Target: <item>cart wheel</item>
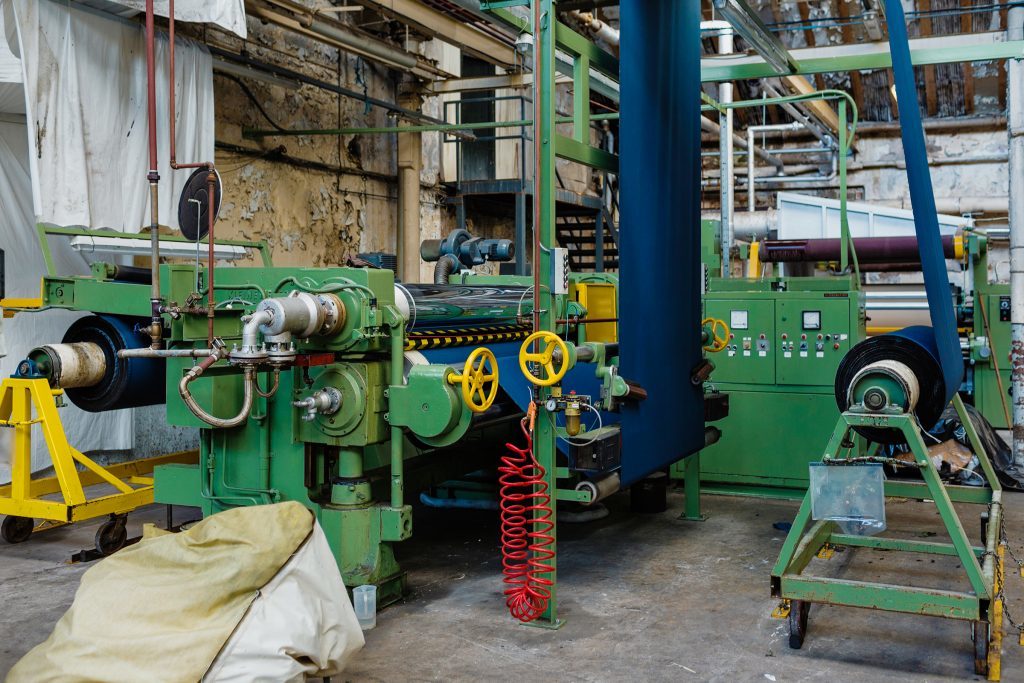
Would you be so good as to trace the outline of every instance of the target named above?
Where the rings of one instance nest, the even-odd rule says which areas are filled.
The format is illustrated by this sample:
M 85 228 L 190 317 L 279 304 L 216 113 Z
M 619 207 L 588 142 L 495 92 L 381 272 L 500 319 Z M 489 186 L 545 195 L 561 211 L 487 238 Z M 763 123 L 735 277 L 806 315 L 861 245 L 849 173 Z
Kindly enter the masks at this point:
M 14 544 L 25 542 L 30 538 L 34 528 L 34 518 L 15 516 L 7 516 L 0 527 L 0 535 L 7 543 Z
M 122 516 L 112 516 L 112 518 L 103 524 L 98 530 L 95 537 L 95 545 L 98 552 L 104 556 L 108 556 L 123 548 L 127 540 L 126 522 L 126 518 Z
M 990 624 L 986 621 L 976 621 L 972 623 L 972 638 L 974 642 L 974 670 L 977 675 L 987 676 L 988 672 L 988 658 L 990 635 Z
M 788 617 L 789 623 L 789 646 L 793 649 L 800 649 L 805 639 L 810 603 L 799 600 L 792 600 L 790 607 L 790 612 Z

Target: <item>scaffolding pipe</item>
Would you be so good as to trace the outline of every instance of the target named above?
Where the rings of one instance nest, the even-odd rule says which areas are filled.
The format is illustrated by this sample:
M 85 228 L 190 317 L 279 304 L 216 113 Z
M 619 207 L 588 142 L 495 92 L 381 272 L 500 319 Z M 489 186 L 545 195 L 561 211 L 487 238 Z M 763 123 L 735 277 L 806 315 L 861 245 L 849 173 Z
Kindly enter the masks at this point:
M 1024 180 L 1024 86 L 1024 64 L 1018 59 L 1011 59 L 1007 61 L 1008 77 L 1009 184 L 1010 190 L 1009 204 L 1011 295 L 1011 391 L 1013 407 L 1012 416 L 1012 452 L 1014 465 L 1024 465 L 1024 193 L 1020 189 Z M 1019 40 L 1024 38 L 1024 7 L 1014 6 L 1009 9 L 1007 24 L 1007 40 Z

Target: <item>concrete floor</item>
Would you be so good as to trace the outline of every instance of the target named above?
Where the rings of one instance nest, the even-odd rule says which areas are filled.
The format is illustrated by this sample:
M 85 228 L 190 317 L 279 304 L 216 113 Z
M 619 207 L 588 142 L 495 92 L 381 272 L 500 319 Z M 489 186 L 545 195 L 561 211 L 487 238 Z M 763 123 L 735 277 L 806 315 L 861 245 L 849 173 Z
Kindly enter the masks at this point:
M 812 607 L 807 641 L 802 651 L 788 649 L 786 623 L 769 617 L 775 603 L 768 595 L 768 577 L 785 535 L 772 525 L 792 518 L 796 503 L 731 497 L 705 497 L 706 522 L 681 521 L 682 494 L 672 492 L 669 512 L 648 516 L 630 515 L 625 494 L 610 499 L 611 516 L 596 523 L 561 526 L 559 601 L 565 626 L 557 632 L 521 626 L 511 622 L 503 606 L 496 516 L 491 513 L 417 510 L 415 538 L 399 546 L 399 559 L 408 572 L 411 592 L 405 601 L 380 613 L 377 628 L 367 633 L 367 646 L 347 673 L 335 680 L 362 681 L 578 680 L 583 681 L 633 681 L 974 680 L 969 626 L 965 623 L 860 610 Z M 45 533 L 22 546 L 0 546 L 0 602 L 6 615 L 0 628 L 0 671 L 5 671 L 25 652 L 44 638 L 72 599 L 84 566 L 63 564 L 71 552 L 90 545 L 95 525 Z M 862 551 L 839 553 L 815 572 L 892 581 L 912 579 L 921 586 L 963 587 L 956 561 Z M 930 504 L 902 502 L 889 504 L 889 529 L 906 537 L 930 536 L 938 529 L 938 516 Z M 1024 496 L 1010 493 L 1007 508 L 1007 533 L 1017 549 L 1023 544 Z M 1003 659 L 1004 681 L 1024 681 L 1024 652 L 1008 636 Z M 1010 609 L 1024 617 L 1024 582 L 1008 569 Z M 977 509 L 965 505 L 962 518 L 971 537 L 978 535 Z M 142 520 L 163 522 L 162 507 L 133 514 L 135 531 Z

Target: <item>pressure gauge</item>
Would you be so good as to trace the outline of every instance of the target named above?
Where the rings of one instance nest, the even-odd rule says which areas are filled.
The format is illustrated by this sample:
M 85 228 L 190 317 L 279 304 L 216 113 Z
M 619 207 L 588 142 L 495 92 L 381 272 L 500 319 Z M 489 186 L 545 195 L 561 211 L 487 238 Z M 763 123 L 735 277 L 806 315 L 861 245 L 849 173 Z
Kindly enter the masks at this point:
M 546 402 L 545 406 L 546 410 L 552 413 L 556 412 L 558 407 L 557 402 L 555 398 L 549 398 Z
M 802 326 L 804 330 L 821 330 L 821 311 L 816 311 L 806 310 L 802 312 Z
M 730 313 L 730 328 L 736 330 L 744 330 L 748 329 L 748 314 L 747 310 L 732 310 Z

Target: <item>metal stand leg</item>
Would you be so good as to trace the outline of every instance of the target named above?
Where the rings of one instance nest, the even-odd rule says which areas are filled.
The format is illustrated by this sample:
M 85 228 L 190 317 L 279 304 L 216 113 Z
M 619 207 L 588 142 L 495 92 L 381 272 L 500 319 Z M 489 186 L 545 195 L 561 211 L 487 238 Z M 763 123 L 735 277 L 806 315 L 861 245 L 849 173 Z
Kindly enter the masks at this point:
M 700 456 L 699 452 L 684 460 L 684 485 L 685 505 L 684 512 L 681 518 L 692 521 L 703 521 L 707 519 L 701 512 L 700 483 Z

